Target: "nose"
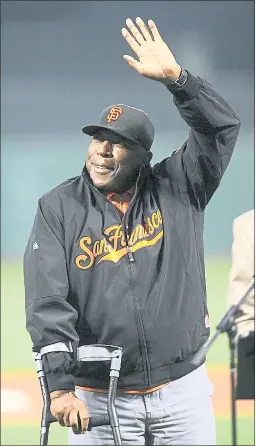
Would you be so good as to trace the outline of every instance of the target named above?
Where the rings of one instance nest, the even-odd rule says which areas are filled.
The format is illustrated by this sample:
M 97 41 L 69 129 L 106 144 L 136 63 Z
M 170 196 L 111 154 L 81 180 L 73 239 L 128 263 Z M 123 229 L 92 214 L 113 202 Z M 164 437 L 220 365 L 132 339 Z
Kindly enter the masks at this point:
M 103 140 L 98 146 L 97 152 L 100 156 L 105 157 L 111 157 L 112 155 L 112 144 L 107 140 Z

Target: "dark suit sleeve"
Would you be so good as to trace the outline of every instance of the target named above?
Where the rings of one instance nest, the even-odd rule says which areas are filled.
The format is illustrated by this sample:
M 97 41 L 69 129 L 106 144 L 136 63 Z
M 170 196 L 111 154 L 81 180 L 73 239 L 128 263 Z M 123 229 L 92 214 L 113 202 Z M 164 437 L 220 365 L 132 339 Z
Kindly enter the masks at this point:
M 70 293 L 64 245 L 64 232 L 61 221 L 55 211 L 44 199 L 40 199 L 34 223 L 24 256 L 24 274 L 26 309 L 26 325 L 33 343 L 34 350 L 38 351 L 43 347 L 58 342 L 71 343 L 75 346 L 78 342 L 78 337 L 75 328 L 77 317 L 77 312 L 68 302 Z M 42 357 L 50 391 L 64 389 L 74 389 L 73 367 L 74 363 L 73 356 L 68 353 L 50 353 Z
M 182 147 L 175 152 L 160 165 L 160 169 L 165 170 L 173 183 L 178 185 L 179 189 L 188 193 L 191 204 L 198 210 L 203 210 L 216 190 L 227 167 L 234 149 L 240 129 L 240 119 L 234 111 L 211 86 L 208 82 L 192 75 L 189 73 L 187 81 L 184 86 L 174 92 L 172 85 L 167 87 L 169 91 L 173 93 L 174 97 L 174 102 L 181 116 L 190 128 L 188 140 L 184 143 Z

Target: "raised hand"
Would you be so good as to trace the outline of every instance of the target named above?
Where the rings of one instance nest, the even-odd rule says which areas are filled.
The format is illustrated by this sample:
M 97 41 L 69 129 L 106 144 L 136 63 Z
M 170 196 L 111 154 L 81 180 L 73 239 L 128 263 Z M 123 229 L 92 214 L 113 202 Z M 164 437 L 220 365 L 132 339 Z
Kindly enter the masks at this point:
M 168 80 L 174 81 L 180 76 L 181 68 L 177 63 L 172 53 L 162 38 L 155 24 L 152 20 L 148 20 L 148 28 L 139 16 L 136 20 L 137 27 L 130 18 L 127 18 L 126 23 L 129 32 L 126 28 L 122 28 L 122 34 L 125 39 L 137 56 L 138 60 L 128 55 L 122 56 L 133 69 L 145 77 L 165 83 Z

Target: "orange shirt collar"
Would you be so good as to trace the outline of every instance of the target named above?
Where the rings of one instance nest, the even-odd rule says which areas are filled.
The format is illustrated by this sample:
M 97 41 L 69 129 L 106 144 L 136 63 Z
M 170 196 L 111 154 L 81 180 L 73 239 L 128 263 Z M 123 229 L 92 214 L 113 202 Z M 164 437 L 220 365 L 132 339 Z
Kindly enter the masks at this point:
M 119 194 L 115 192 L 110 192 L 106 194 L 106 196 L 109 200 L 110 199 L 114 196 L 116 196 L 116 195 L 121 197 L 122 196 L 127 196 L 127 198 L 129 198 L 133 195 L 135 188 L 134 186 L 122 194 Z

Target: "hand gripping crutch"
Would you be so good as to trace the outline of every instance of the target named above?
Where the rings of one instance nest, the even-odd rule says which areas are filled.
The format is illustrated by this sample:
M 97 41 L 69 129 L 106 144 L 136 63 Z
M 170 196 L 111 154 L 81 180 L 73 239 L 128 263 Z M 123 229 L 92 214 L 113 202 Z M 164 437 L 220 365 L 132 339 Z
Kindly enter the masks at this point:
M 111 425 L 115 446 L 122 446 L 119 424 L 115 406 L 115 401 L 118 379 L 121 366 L 122 352 L 122 348 L 117 346 L 96 344 L 94 345 L 87 345 L 79 347 L 76 352 L 77 361 L 110 361 L 110 377 L 107 402 L 107 414 L 102 416 L 94 416 L 89 418 L 88 430 L 94 427 L 104 425 Z M 39 353 L 37 352 L 33 352 L 34 359 L 35 359 L 38 377 L 42 393 L 43 401 L 43 406 L 41 419 L 40 440 L 40 446 L 47 446 L 50 424 L 57 421 L 51 414 L 50 409 L 50 396 L 48 388 L 47 381 L 43 367 L 42 360 L 42 356 L 47 353 L 56 352 L 65 352 L 74 353 L 71 344 L 67 345 L 63 343 L 59 342 L 42 348 Z

